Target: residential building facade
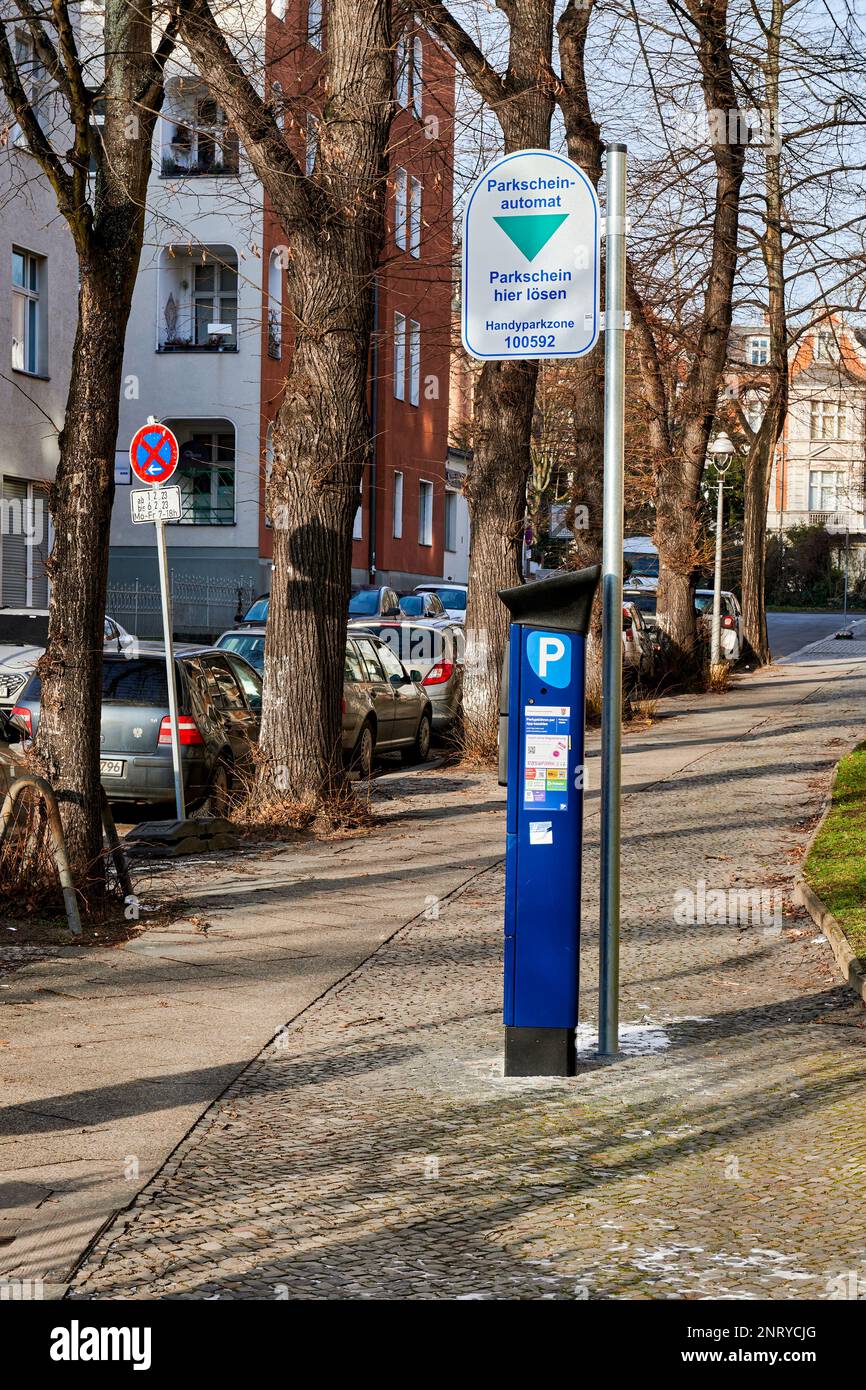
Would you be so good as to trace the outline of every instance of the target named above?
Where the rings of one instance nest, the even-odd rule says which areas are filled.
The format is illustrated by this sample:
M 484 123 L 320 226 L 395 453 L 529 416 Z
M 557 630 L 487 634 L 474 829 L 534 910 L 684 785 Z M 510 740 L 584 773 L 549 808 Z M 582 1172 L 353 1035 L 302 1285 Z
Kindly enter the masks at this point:
M 51 541 L 46 492 L 55 474 L 58 458 L 58 437 L 63 421 L 77 318 L 78 279 L 77 260 L 71 235 L 57 208 L 54 194 L 13 123 L 0 154 L 0 246 L 5 286 L 0 298 L 0 331 L 6 344 L 0 375 L 0 611 L 44 612 L 48 602 L 47 556 Z M 22 80 L 32 94 L 45 129 L 52 130 L 56 112 L 41 65 L 23 28 L 10 34 Z
M 387 583 L 399 589 L 449 572 L 445 541 L 455 535 L 450 491 L 446 486 L 450 336 L 455 71 L 453 60 L 425 29 L 410 23 L 398 40 L 395 62 L 396 114 L 392 125 L 386 241 L 376 285 L 370 398 L 372 460 L 363 479 L 356 518 L 352 560 L 354 583 Z M 271 5 L 267 25 L 267 67 L 272 99 L 285 98 L 287 135 L 308 172 L 315 170 L 326 35 L 327 6 L 311 0 L 290 0 L 284 5 Z M 280 250 L 284 235 L 266 199 L 263 274 L 261 430 L 265 445 L 259 492 L 260 550 L 265 565 L 272 555 L 272 539 L 264 505 L 270 441 L 291 351 L 291 329 L 283 304 Z

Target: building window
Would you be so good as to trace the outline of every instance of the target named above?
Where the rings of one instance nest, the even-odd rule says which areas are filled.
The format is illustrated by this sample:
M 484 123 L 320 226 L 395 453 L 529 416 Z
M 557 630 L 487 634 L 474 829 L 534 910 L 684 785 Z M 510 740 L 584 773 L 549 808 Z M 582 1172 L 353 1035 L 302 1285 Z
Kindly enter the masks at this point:
M 809 511 L 835 513 L 837 504 L 837 486 L 838 474 L 833 471 L 813 471 L 809 475 Z
M 46 74 L 29 35 L 16 29 L 14 41 L 15 65 L 20 82 L 31 109 L 40 127 L 45 128 L 46 104 L 45 86 Z M 27 142 L 19 125 L 15 122 L 9 131 L 9 143 L 15 143 L 26 147 Z
M 422 70 L 423 64 L 423 45 L 420 36 L 416 35 L 413 40 L 412 51 L 413 56 L 412 67 L 412 104 L 415 115 L 420 118 L 422 114 L 423 96 Z
M 173 480 L 181 487 L 182 514 L 180 524 L 193 525 L 232 525 L 235 521 L 235 437 L 233 428 L 223 429 L 192 428 L 181 445 L 178 471 Z
M 275 458 L 274 437 L 274 422 L 270 421 L 267 427 L 265 445 L 264 509 L 265 517 L 265 526 L 270 529 L 273 524 L 268 509 L 267 495 Z
M 401 539 L 403 535 L 403 494 L 404 476 L 401 471 L 395 471 L 393 479 L 392 524 L 392 534 L 394 539 Z
M 11 350 L 11 364 L 14 369 L 35 375 L 45 371 L 47 365 L 42 350 L 43 302 L 40 298 L 43 288 L 45 260 L 13 247 L 12 256 L 12 288 L 13 292 Z
M 753 336 L 748 339 L 747 346 L 747 358 L 750 365 L 758 366 L 767 365 L 769 358 L 770 343 L 768 336 Z
M 402 34 L 398 40 L 396 52 L 396 95 L 398 104 L 403 108 L 408 108 L 410 99 L 410 68 L 408 58 L 408 41 L 406 35 Z
M 322 0 L 308 0 L 307 37 L 310 45 L 321 50 L 323 45 L 323 5 Z
M 187 93 L 175 92 L 174 97 L 178 104 L 171 126 L 172 132 L 168 149 L 163 153 L 162 172 L 164 177 L 189 176 L 215 177 L 225 175 L 236 176 L 239 171 L 239 141 L 222 107 L 209 95 L 200 97 L 191 102 Z
M 286 10 L 286 0 L 271 0 L 270 7 L 271 12 L 279 22 L 284 23 Z
M 406 354 L 406 320 L 404 315 L 395 311 L 394 322 L 394 337 L 393 360 L 394 382 L 394 397 L 399 400 L 405 400 Z
M 363 483 L 359 484 L 358 504 L 354 519 L 353 530 L 353 540 L 361 540 L 363 537 Z
M 219 339 L 222 345 L 237 346 L 237 296 L 238 282 L 236 266 L 211 261 L 207 263 L 194 265 L 194 289 L 195 345 L 208 346 L 215 339 Z
M 433 546 L 433 486 L 432 482 L 422 480 L 419 485 L 419 529 L 418 536 L 420 545 Z
M 409 352 L 409 400 L 412 405 L 418 406 L 420 402 L 420 361 L 421 355 L 420 332 L 420 326 L 417 322 L 409 320 L 408 344 Z
M 307 176 L 311 176 L 314 171 L 318 154 L 318 119 L 313 113 L 308 113 L 307 117 L 305 147 L 305 169 Z
M 847 407 L 844 402 L 821 400 L 813 400 L 811 404 L 811 439 L 816 440 L 842 440 L 847 438 Z
M 396 172 L 395 185 L 395 240 L 398 248 L 405 250 L 407 245 L 407 171 L 403 168 L 398 168 Z
M 411 180 L 410 195 L 410 214 L 409 249 L 412 256 L 419 259 L 421 252 L 421 215 L 422 185 L 414 176 Z
M 46 569 L 48 550 L 48 510 L 44 490 L 38 483 L 11 477 L 4 477 L 0 491 L 0 604 L 5 608 L 46 608 L 48 603 L 48 583 Z
M 268 342 L 267 349 L 269 357 L 279 360 L 281 356 L 282 310 L 282 267 L 279 252 L 273 251 L 269 260 L 268 281 Z
M 816 361 L 837 361 L 839 355 L 837 339 L 835 333 L 831 330 L 818 330 L 814 336 L 814 356 Z
M 444 525 L 444 547 L 446 551 L 455 552 L 457 548 L 457 517 L 458 493 L 452 489 L 446 489 L 445 494 Z

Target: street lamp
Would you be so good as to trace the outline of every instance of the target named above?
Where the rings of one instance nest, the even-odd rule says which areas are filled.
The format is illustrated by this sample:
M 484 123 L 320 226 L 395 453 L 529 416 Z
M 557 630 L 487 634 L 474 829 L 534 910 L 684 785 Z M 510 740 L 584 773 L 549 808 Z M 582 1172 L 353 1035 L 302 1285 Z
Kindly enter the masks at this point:
M 708 452 L 715 466 L 718 482 L 715 552 L 714 595 L 711 636 L 711 667 L 719 664 L 721 659 L 721 579 L 722 557 L 723 491 L 724 478 L 736 449 L 726 432 L 721 431 L 708 446 Z

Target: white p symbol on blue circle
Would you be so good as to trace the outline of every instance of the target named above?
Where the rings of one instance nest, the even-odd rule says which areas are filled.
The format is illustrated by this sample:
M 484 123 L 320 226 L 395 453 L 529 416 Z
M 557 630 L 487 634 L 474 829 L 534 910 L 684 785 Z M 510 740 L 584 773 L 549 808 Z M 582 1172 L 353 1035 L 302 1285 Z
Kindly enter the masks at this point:
M 529 634 L 527 641 L 527 656 L 531 667 L 535 674 L 555 688 L 564 689 L 571 681 L 571 638 L 565 634 L 534 631 Z

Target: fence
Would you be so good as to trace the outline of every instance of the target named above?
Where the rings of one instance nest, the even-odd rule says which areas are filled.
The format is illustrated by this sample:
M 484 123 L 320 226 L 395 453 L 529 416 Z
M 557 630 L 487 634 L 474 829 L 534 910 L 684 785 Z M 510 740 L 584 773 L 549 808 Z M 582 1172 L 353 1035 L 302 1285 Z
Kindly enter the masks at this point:
M 252 577 L 236 580 L 220 577 L 172 573 L 170 583 L 174 637 L 183 639 L 204 641 L 215 637 L 235 624 L 257 596 Z M 108 584 L 107 613 L 134 635 L 145 640 L 162 640 L 160 586 L 136 581 L 124 584 Z

